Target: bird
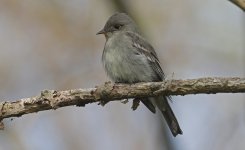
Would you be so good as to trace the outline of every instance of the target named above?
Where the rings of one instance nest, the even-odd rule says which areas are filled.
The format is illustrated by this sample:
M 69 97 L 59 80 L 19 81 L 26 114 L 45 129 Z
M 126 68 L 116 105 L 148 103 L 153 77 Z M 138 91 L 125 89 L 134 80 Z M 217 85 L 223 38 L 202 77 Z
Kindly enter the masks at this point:
M 138 28 L 136 24 L 130 16 L 125 13 L 117 12 L 110 17 L 107 21 L 102 30 L 101 30 L 96 34 L 103 34 L 106 40 L 103 51 L 102 56 L 102 61 L 105 71 L 109 77 L 113 82 L 118 83 L 132 84 L 142 82 L 160 82 L 164 80 L 165 76 L 160 64 L 158 57 L 152 45 L 143 37 Z M 158 108 L 161 112 L 166 121 L 169 128 L 173 136 L 175 137 L 179 134 L 182 134 L 182 131 L 176 118 L 168 102 L 169 96 L 157 96 L 155 97 L 143 98 L 140 100 L 152 113 L 156 113 L 156 108 Z

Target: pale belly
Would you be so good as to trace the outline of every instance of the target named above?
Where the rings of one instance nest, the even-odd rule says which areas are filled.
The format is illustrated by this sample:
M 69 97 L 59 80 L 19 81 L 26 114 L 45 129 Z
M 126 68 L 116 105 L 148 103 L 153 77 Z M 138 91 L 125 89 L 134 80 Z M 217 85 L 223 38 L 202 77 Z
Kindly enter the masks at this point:
M 153 81 L 155 77 L 154 73 L 152 69 L 147 62 L 147 60 L 143 57 L 139 55 L 132 54 L 120 53 L 116 52 L 116 50 L 112 50 L 108 53 L 109 52 L 104 52 L 103 55 L 103 63 L 106 71 L 109 77 L 115 82 L 127 83 L 146 82 Z

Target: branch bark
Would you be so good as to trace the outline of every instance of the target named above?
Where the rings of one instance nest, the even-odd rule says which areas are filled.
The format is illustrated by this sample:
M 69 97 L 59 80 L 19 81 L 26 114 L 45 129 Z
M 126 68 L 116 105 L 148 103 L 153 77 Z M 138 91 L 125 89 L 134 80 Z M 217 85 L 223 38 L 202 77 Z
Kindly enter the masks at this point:
M 245 0 L 228 0 L 240 8 L 244 11 L 245 11 Z
M 149 97 L 161 95 L 177 95 L 200 94 L 232 93 L 245 93 L 245 78 L 223 78 L 215 77 L 213 78 L 201 78 L 197 79 L 177 80 L 167 80 L 163 82 L 159 82 L 139 83 L 130 85 L 128 84 L 114 84 L 110 82 L 105 83 L 104 85 L 93 88 L 87 89 L 76 89 L 63 91 L 47 90 L 42 91 L 40 95 L 33 97 L 20 99 L 15 101 L 4 101 L 0 103 L 0 128 L 3 128 L 3 124 L 1 121 L 5 118 L 15 117 L 19 117 L 25 114 L 47 110 L 52 109 L 56 109 L 62 107 L 74 105 L 79 106 L 84 106 L 90 103 L 99 102 L 104 105 L 106 102 L 118 100 L 123 99 L 135 98 L 139 99 L 145 97 Z

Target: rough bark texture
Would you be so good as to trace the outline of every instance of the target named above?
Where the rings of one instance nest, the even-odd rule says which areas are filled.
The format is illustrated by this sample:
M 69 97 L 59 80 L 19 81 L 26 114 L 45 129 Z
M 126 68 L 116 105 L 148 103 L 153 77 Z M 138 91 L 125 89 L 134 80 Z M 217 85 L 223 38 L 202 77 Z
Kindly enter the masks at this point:
M 228 0 L 230 1 L 239 7 L 244 11 L 245 11 L 245 0 Z
M 15 101 L 4 101 L 0 103 L 0 124 L 0 128 L 3 128 L 3 124 L 1 121 L 5 118 L 15 117 L 19 117 L 25 114 L 51 109 L 56 109 L 62 107 L 74 105 L 79 106 L 84 106 L 89 103 L 100 102 L 101 104 L 105 104 L 109 101 L 132 98 L 141 99 L 139 98 L 161 95 L 177 95 L 200 94 L 230 93 L 245 93 L 245 78 L 217 78 L 205 78 L 182 80 L 169 80 L 162 82 L 140 83 L 130 85 L 128 84 L 114 84 L 110 82 L 105 83 L 104 85 L 89 89 L 78 89 L 62 91 L 48 90 L 42 91 L 40 95 L 33 97 L 20 99 Z

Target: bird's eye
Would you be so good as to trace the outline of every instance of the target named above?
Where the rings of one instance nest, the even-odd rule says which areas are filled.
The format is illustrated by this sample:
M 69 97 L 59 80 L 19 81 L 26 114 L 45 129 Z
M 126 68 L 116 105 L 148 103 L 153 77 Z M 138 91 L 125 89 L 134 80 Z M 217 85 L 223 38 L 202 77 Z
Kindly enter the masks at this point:
M 114 28 L 118 30 L 121 29 L 122 25 L 118 24 L 117 24 L 113 26 L 115 27 Z

